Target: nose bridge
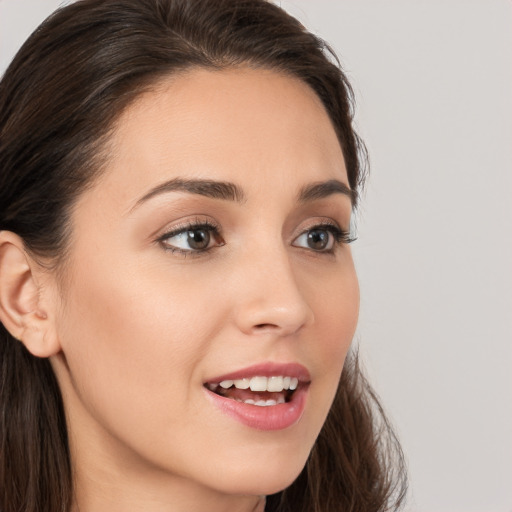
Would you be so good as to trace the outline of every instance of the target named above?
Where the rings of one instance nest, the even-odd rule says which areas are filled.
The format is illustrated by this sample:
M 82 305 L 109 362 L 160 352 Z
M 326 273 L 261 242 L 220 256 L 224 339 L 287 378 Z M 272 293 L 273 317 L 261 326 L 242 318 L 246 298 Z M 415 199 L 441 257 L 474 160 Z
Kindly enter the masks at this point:
M 313 314 L 299 282 L 293 268 L 289 254 L 281 239 L 280 243 L 270 244 L 249 250 L 244 257 L 245 263 L 240 267 L 243 273 L 240 277 L 240 294 L 237 298 L 236 320 L 241 330 L 247 333 L 267 331 L 272 331 L 282 336 L 295 333 L 303 326 L 312 320 Z

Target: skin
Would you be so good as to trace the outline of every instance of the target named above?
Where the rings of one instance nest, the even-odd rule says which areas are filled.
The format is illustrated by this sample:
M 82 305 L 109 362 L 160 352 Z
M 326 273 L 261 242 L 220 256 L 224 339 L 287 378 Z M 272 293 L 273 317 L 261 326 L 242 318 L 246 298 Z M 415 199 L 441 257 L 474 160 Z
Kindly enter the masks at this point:
M 330 408 L 344 361 L 358 320 L 359 290 L 349 245 L 342 243 L 325 252 L 309 248 L 302 234 L 325 221 L 348 230 L 351 213 L 350 197 L 339 193 L 302 203 L 296 199 L 302 187 L 334 179 L 349 186 L 343 156 L 330 120 L 319 99 L 306 84 L 277 72 L 242 68 L 222 71 L 193 70 L 162 82 L 141 97 L 122 115 L 110 142 L 111 157 L 100 179 L 80 197 L 72 213 L 69 257 L 60 275 L 43 274 L 38 286 L 46 311 L 35 313 L 47 323 L 46 343 L 54 347 L 50 359 L 62 390 L 68 422 L 76 488 L 76 509 L 81 512 L 114 511 L 236 511 L 263 510 L 263 496 L 286 488 L 300 472 Z M 270 432 L 253 429 L 222 413 L 205 398 L 203 383 L 210 378 L 266 361 L 300 363 L 310 371 L 311 379 L 304 416 L 290 428 Z M 243 191 L 244 201 L 215 199 L 183 191 L 164 192 L 140 202 L 155 186 L 176 178 L 230 181 Z M 219 230 L 208 251 L 183 253 L 169 250 L 172 244 L 187 247 L 181 239 L 157 240 L 165 233 L 195 221 L 215 223 Z

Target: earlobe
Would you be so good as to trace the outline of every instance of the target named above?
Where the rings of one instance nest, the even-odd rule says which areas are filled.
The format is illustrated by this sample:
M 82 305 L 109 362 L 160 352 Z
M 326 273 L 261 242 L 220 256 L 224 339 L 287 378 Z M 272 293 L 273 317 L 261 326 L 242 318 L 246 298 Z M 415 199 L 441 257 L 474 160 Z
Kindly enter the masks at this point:
M 32 354 L 38 357 L 48 357 L 56 353 L 60 350 L 53 323 L 50 312 L 51 304 L 43 292 L 41 284 L 43 274 L 40 267 L 26 252 L 23 241 L 18 235 L 7 231 L 0 231 L 0 320 L 13 337 L 21 341 Z

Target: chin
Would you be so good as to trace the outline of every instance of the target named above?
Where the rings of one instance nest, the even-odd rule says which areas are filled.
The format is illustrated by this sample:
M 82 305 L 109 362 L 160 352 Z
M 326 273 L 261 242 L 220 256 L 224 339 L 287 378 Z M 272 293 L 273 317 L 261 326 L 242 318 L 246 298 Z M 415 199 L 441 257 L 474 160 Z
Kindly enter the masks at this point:
M 246 466 L 235 472 L 233 471 L 219 472 L 217 481 L 215 487 L 228 494 L 249 495 L 269 495 L 274 494 L 283 490 L 291 485 L 299 475 L 304 468 L 307 458 L 307 456 L 298 461 L 293 459 L 296 457 L 292 457 L 284 462 L 280 457 L 266 464 L 255 464 L 250 467 Z
M 251 482 L 247 481 L 236 483 L 232 482 L 227 486 L 223 485 L 221 491 L 227 494 L 236 495 L 272 495 L 284 490 L 292 484 L 301 472 L 302 468 L 292 475 L 283 475 L 274 478 L 270 478 L 266 475 L 259 475 L 258 480 Z
M 255 489 L 251 489 L 251 494 L 264 495 L 271 495 L 282 491 L 291 485 L 296 479 L 299 475 L 303 468 L 302 466 L 298 471 L 293 474 L 293 476 L 287 475 L 285 478 L 284 476 L 276 479 L 271 480 L 265 479 L 265 482 L 259 482 Z

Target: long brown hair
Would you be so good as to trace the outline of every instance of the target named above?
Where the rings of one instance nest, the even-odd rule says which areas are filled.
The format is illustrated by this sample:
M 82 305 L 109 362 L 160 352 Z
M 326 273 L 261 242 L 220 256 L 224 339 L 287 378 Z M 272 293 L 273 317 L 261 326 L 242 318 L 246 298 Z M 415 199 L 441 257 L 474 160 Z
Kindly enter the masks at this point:
M 356 196 L 364 181 L 366 160 L 363 146 L 352 127 L 352 90 L 335 56 L 324 41 L 305 30 L 297 20 L 266 0 L 81 0 L 55 12 L 32 35 L 17 54 L 0 83 L 0 229 L 17 233 L 34 256 L 43 256 L 56 266 L 65 260 L 69 228 L 69 212 L 77 197 L 97 177 L 107 156 L 105 143 L 117 118 L 134 99 L 161 78 L 194 67 L 221 69 L 243 65 L 281 71 L 308 83 L 322 101 L 336 131 L 345 158 L 349 182 Z M 402 452 L 376 397 L 359 368 L 356 354 L 347 358 L 334 404 L 301 475 L 288 489 L 267 498 L 267 512 L 373 512 L 398 509 L 405 495 L 405 472 Z M 48 360 L 34 357 L 0 325 L 0 512 L 70 512 L 73 488 L 64 409 L 57 382 Z

